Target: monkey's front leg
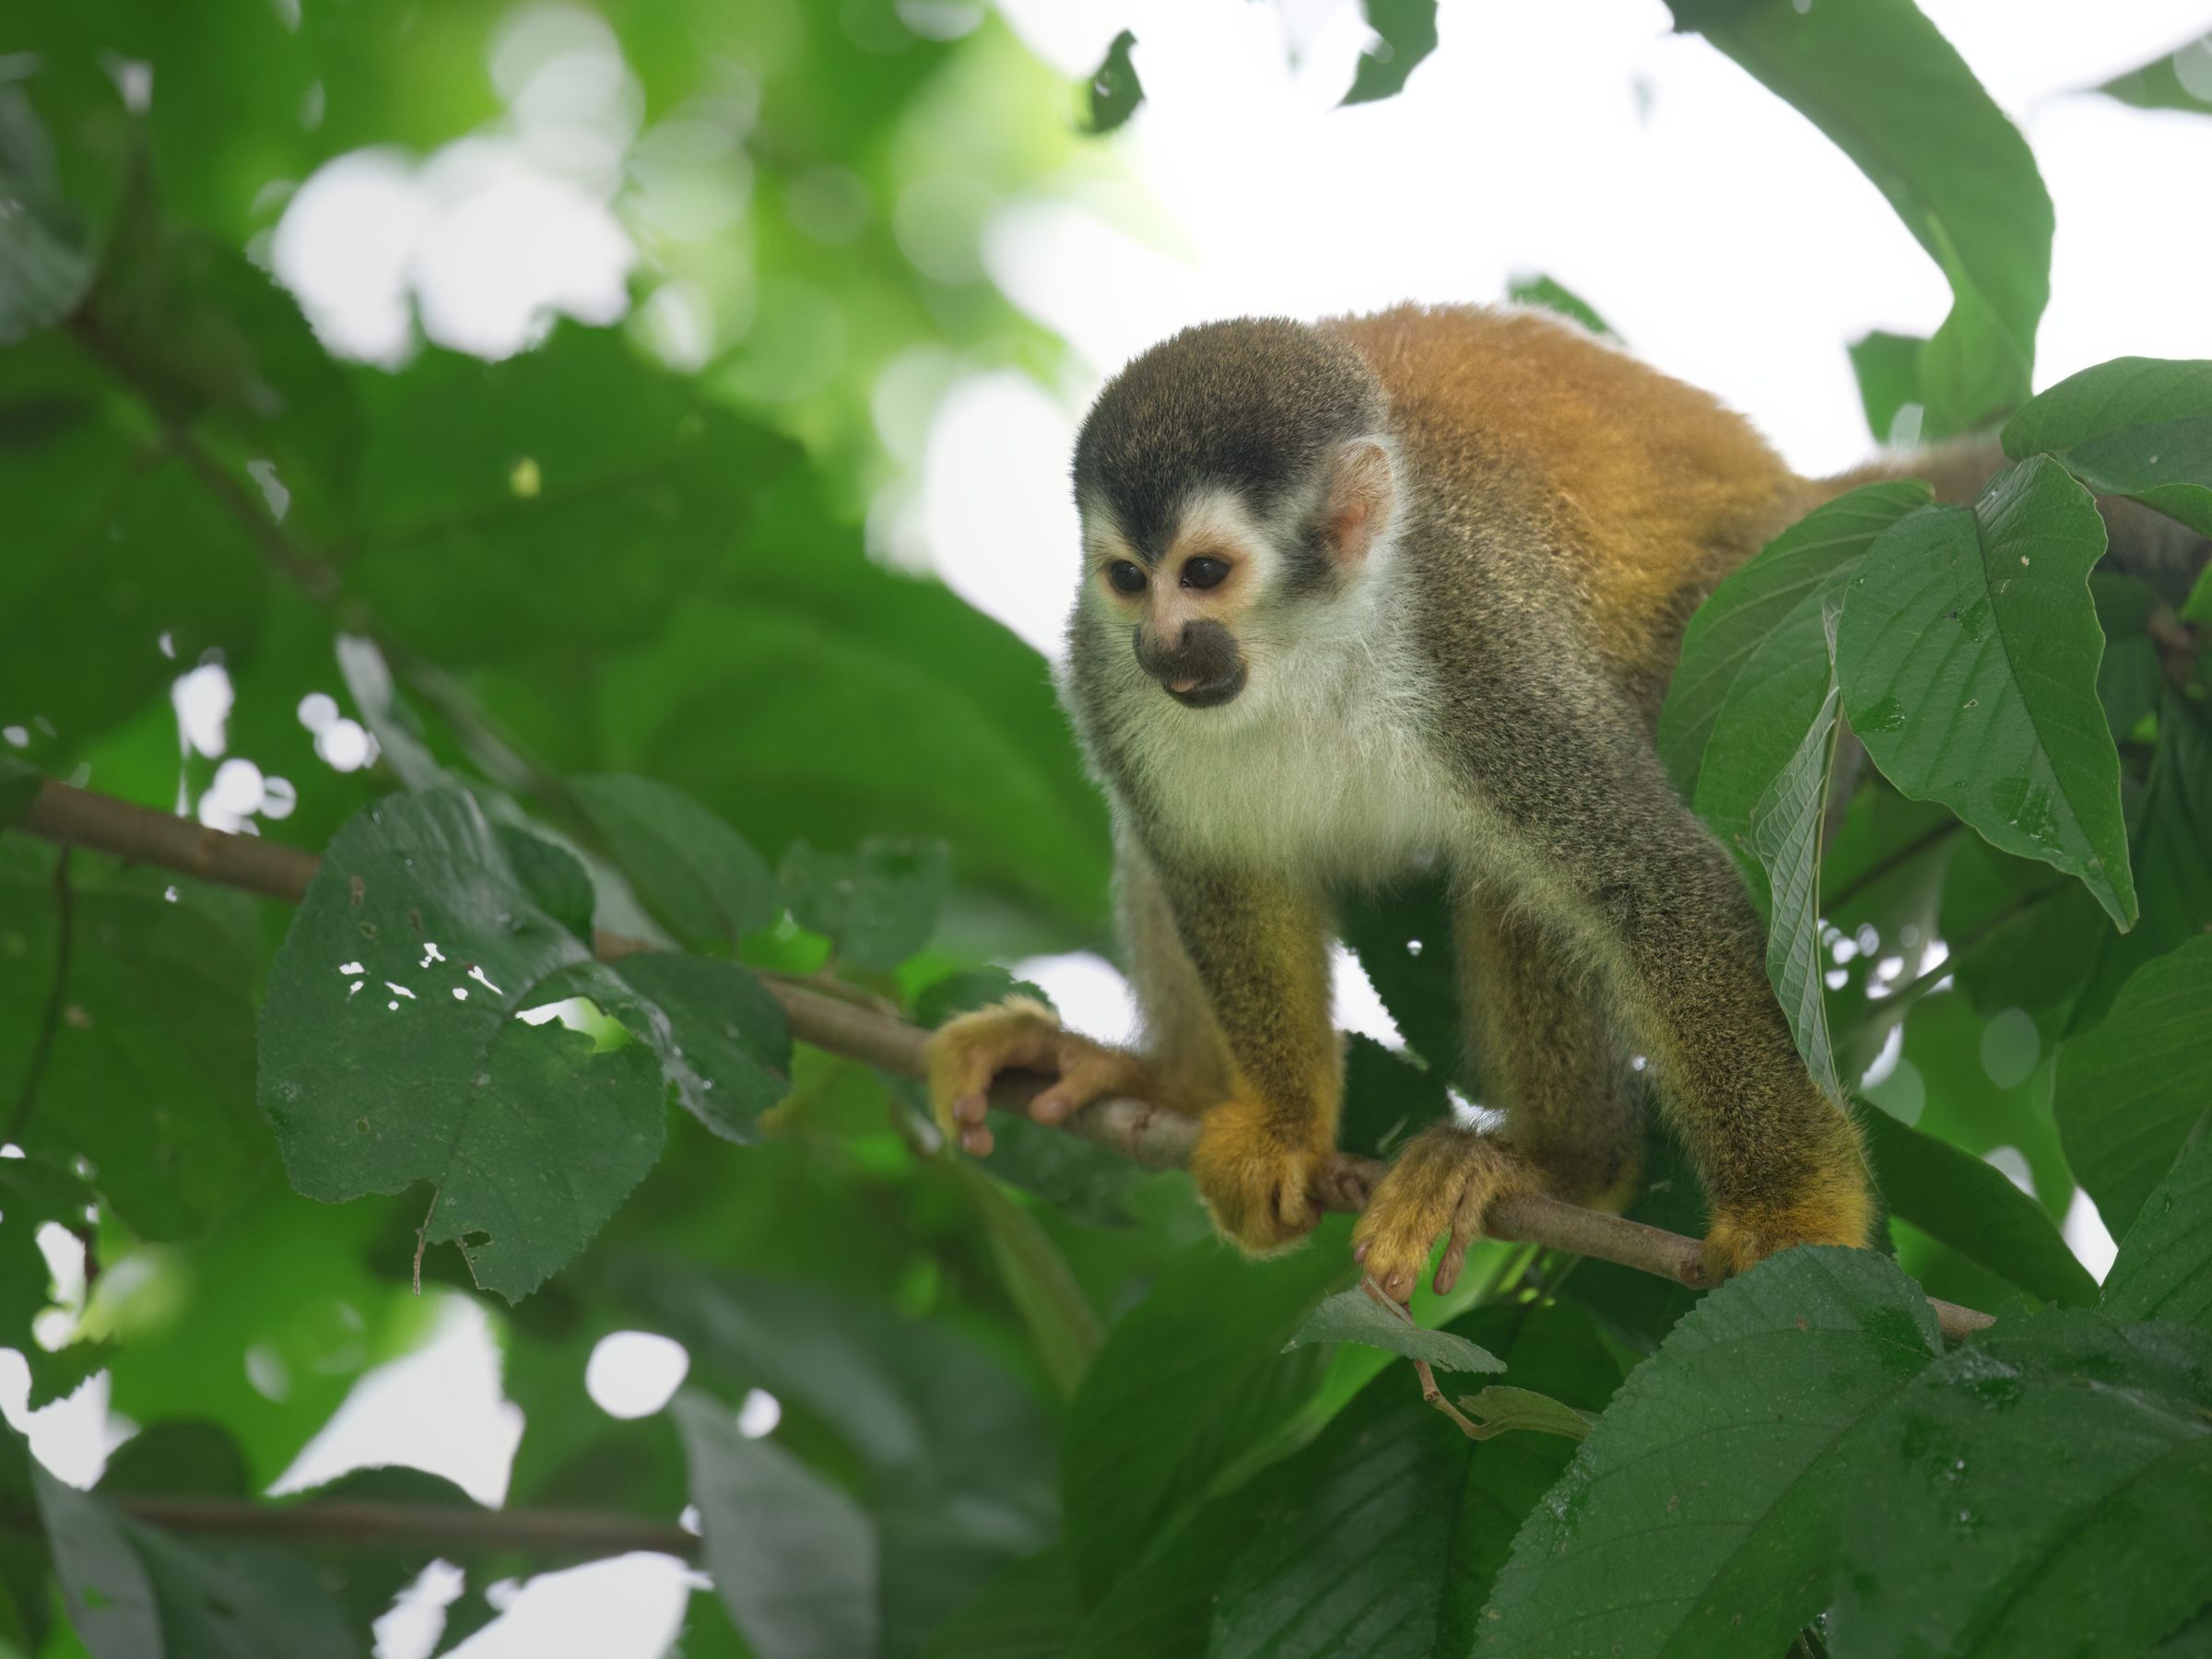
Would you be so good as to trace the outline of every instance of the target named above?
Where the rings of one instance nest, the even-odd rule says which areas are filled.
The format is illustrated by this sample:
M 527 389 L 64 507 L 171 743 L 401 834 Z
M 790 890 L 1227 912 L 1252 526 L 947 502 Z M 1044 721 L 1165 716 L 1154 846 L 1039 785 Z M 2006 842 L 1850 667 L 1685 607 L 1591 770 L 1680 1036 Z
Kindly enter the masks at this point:
M 1334 1154 L 1342 1082 L 1341 1053 L 1331 1016 L 1325 904 L 1317 887 L 1260 874 L 1161 870 L 1159 882 L 1231 1064 L 1229 1098 L 1206 1110 L 1191 1168 L 1201 1197 L 1222 1232 L 1250 1253 L 1277 1250 L 1310 1231 L 1321 1217 L 1321 1185 Z

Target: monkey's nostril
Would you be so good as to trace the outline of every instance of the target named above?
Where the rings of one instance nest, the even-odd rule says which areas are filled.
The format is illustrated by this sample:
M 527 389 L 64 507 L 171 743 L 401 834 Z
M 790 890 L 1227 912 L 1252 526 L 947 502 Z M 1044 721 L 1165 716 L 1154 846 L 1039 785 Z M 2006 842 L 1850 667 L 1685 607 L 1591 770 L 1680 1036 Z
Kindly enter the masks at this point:
M 1178 692 L 1187 693 L 1195 690 L 1203 682 L 1195 677 L 1175 679 L 1171 684 L 1171 688 Z

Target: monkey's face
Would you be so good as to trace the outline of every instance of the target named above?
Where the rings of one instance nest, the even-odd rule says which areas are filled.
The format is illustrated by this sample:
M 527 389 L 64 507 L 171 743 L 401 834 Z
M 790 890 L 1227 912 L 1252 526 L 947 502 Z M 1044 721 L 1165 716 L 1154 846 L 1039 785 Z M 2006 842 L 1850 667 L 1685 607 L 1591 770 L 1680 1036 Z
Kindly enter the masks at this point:
M 1110 502 L 1084 502 L 1086 568 L 1077 622 L 1093 662 L 1112 633 L 1125 637 L 1129 655 L 1112 677 L 1124 697 L 1155 698 L 1197 711 L 1220 710 L 1253 692 L 1265 703 L 1270 677 L 1297 658 L 1301 645 L 1334 631 L 1326 623 L 1347 608 L 1370 574 L 1365 566 L 1393 508 L 1391 466 L 1385 451 L 1371 440 L 1342 445 L 1297 487 L 1260 500 L 1224 486 L 1196 488 L 1184 498 L 1149 537 L 1130 536 Z

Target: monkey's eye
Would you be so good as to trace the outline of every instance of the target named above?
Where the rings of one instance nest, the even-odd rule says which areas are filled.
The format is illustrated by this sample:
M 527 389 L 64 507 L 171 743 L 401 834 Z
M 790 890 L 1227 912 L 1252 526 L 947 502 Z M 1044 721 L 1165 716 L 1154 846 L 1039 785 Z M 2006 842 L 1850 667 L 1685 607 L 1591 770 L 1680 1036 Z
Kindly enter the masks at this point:
M 1133 595 L 1143 592 L 1147 585 L 1147 578 L 1143 570 L 1132 561 L 1121 560 L 1108 565 L 1106 572 L 1109 582 L 1118 593 Z
M 1230 566 L 1223 560 L 1209 557 L 1197 557 L 1187 560 L 1182 567 L 1180 581 L 1183 587 L 1197 589 L 1210 589 L 1219 584 L 1230 574 Z

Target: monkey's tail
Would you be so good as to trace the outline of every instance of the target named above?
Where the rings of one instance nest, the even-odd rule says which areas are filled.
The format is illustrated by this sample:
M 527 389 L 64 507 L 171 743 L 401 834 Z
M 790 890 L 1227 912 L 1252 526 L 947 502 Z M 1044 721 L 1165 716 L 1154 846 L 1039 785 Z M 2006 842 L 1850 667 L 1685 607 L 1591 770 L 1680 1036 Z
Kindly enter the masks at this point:
M 2183 524 L 2124 497 L 2099 497 L 2098 503 L 2107 526 L 2108 549 L 2101 565 L 2144 581 L 2171 604 L 2179 606 L 2212 557 L 2212 541 Z M 1938 501 L 1969 504 L 2008 462 L 1994 434 L 1986 432 L 1883 455 L 1847 472 L 1818 482 L 1822 500 L 1867 483 L 1917 478 L 1932 485 Z

